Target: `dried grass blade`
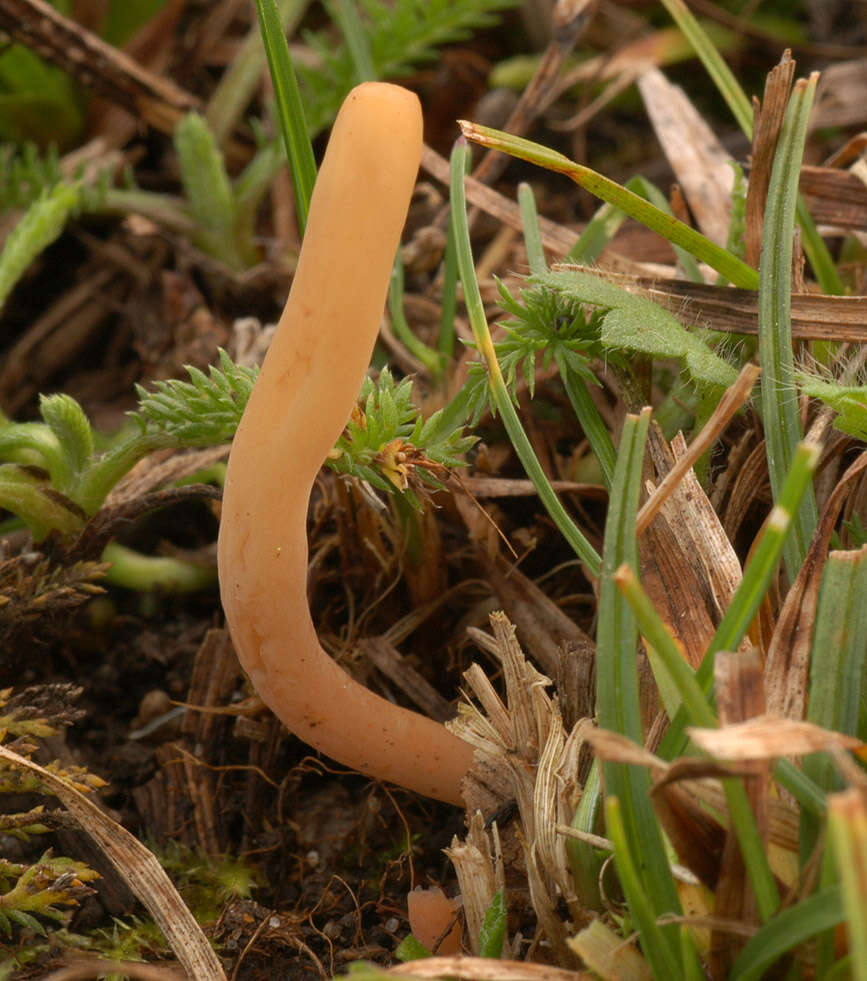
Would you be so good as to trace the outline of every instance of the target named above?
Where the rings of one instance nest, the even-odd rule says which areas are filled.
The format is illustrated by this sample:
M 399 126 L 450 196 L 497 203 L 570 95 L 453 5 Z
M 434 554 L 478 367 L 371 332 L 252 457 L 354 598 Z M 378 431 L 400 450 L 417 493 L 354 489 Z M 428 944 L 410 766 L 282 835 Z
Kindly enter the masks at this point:
M 651 300 L 668 310 L 686 326 L 695 326 L 729 333 L 754 335 L 758 333 L 758 299 L 755 291 L 672 279 L 664 281 L 632 276 L 607 269 L 580 267 L 581 271 L 595 273 L 631 292 Z M 836 296 L 807 293 L 793 293 L 791 297 L 791 337 L 800 340 L 812 339 L 860 343 L 867 343 L 867 296 Z M 553 271 L 573 267 L 554 264 Z
M 723 247 L 727 243 L 732 204 L 734 172 L 730 164 L 731 157 L 681 87 L 669 82 L 660 70 L 651 67 L 638 78 L 638 86 L 655 133 L 682 189 L 699 228 L 710 240 Z
M 812 626 L 816 621 L 816 610 L 821 573 L 827 556 L 829 543 L 841 509 L 850 490 L 850 483 L 867 468 L 867 452 L 863 452 L 846 471 L 828 500 L 806 559 L 797 579 L 787 595 L 766 656 L 765 679 L 769 712 L 799 721 L 804 717 L 807 695 L 809 655 Z
M 762 103 L 754 102 L 754 128 L 752 140 L 752 163 L 746 205 L 746 259 L 752 266 L 757 266 L 760 258 L 763 219 L 774 156 L 788 101 L 795 70 L 795 64 L 791 57 L 790 52 L 786 51 L 778 65 L 769 72 L 766 80 Z
M 817 465 L 819 450 L 815 445 L 804 443 L 799 447 L 780 496 L 779 502 L 770 515 L 761 539 L 744 573 L 744 577 L 717 630 L 696 676 L 704 691 L 710 692 L 713 673 L 713 654 L 721 650 L 736 650 L 766 593 L 779 559 L 791 525 L 791 518 Z M 662 758 L 671 759 L 683 751 L 685 735 L 686 713 L 681 710 L 677 714 L 660 748 Z
M 596 919 L 569 941 L 569 945 L 596 974 L 605 981 L 652 981 L 652 975 L 649 965 L 633 945 L 625 942 L 622 936 L 607 925 L 600 919 Z
M 637 532 L 640 536 L 671 494 L 688 472 L 717 439 L 730 421 L 749 396 L 761 370 L 757 365 L 747 364 L 741 371 L 735 383 L 729 387 L 700 432 L 693 440 L 688 449 L 683 453 L 652 495 L 639 511 L 636 523 Z

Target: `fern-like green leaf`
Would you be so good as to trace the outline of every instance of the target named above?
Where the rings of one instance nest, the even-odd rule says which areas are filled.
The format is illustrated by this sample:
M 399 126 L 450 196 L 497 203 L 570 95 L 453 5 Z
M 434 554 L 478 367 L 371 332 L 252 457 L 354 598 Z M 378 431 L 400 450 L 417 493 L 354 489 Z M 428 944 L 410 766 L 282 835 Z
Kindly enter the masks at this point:
M 204 117 L 194 112 L 184 117 L 175 129 L 174 140 L 186 197 L 198 228 L 198 244 L 206 251 L 233 268 L 242 269 L 255 261 L 255 256 L 242 256 L 237 234 L 237 213 L 232 188 L 221 150 Z
M 55 144 L 42 153 L 34 143 L 28 143 L 19 148 L 12 144 L 0 144 L 0 213 L 15 209 L 26 208 L 39 198 L 42 193 L 64 179 L 59 160 L 59 155 Z
M 187 366 L 190 381 L 175 379 L 157 382 L 153 392 L 149 392 L 141 386 L 136 386 L 140 401 L 138 410 L 132 414 L 147 435 L 163 435 L 169 445 L 184 447 L 212 446 L 231 441 L 248 400 L 258 373 L 258 369 L 235 364 L 224 350 L 220 350 L 220 368 L 211 365 L 208 376 L 195 367 Z
M 435 58 L 437 47 L 468 38 L 473 31 L 496 24 L 496 12 L 514 5 L 514 0 L 381 0 L 361 0 L 358 4 L 361 25 L 376 77 L 380 79 L 398 78 L 412 73 L 416 66 Z M 305 40 L 317 57 L 315 66 L 296 62 L 296 68 L 305 96 L 305 111 L 312 136 L 317 134 L 331 122 L 339 105 L 357 80 L 355 65 L 344 43 L 337 43 L 329 31 L 305 34 Z
M 451 427 L 438 413 L 425 422 L 411 400 L 412 384 L 408 378 L 396 383 L 388 370 L 384 368 L 376 381 L 368 377 L 364 381 L 358 404 L 326 464 L 333 470 L 365 481 L 380 491 L 391 493 L 403 492 L 413 506 L 419 506 L 419 494 L 430 488 L 441 487 L 447 468 L 463 464 L 460 456 L 474 443 L 474 438 L 464 436 L 460 424 Z
M 553 362 L 566 367 L 587 384 L 598 384 L 591 366 L 594 359 L 606 353 L 601 343 L 602 314 L 586 310 L 585 304 L 565 291 L 539 286 L 520 290 L 518 298 L 513 297 L 505 285 L 497 280 L 501 306 L 511 317 L 498 323 L 506 332 L 504 339 L 494 344 L 495 353 L 511 397 L 517 403 L 516 388 L 519 374 L 524 377 L 531 399 L 535 393 L 535 373 L 539 357 L 542 369 L 547 369 Z M 490 404 L 486 369 L 482 363 L 470 363 L 467 383 L 468 395 L 468 415 L 471 425 L 475 425 L 483 412 Z

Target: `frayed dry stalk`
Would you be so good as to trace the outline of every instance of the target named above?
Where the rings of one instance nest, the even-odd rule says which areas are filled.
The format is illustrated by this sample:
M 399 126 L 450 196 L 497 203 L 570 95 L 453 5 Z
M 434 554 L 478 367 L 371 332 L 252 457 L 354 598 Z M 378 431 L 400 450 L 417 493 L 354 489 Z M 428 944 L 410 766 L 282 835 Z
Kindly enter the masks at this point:
M 498 891 L 505 890 L 505 871 L 498 829 L 495 822 L 490 831 L 486 830 L 481 812 L 477 810 L 471 817 L 466 838 L 462 841 L 455 835 L 451 847 L 444 850 L 455 868 L 461 894 L 471 950 L 476 955 L 480 955 L 479 942 L 486 913 Z M 503 947 L 502 956 L 506 958 L 513 956 L 512 946 L 507 935 Z
M 458 717 L 446 726 L 477 749 L 481 759 L 471 770 L 465 793 L 469 806 L 474 810 L 473 793 L 481 785 L 495 783 L 517 801 L 521 826 L 520 838 L 531 899 L 541 929 L 561 963 L 574 963 L 575 957 L 567 945 L 567 938 L 589 916 L 576 893 L 563 837 L 556 826 L 570 823 L 580 791 L 577 774 L 580 751 L 591 724 L 583 719 L 566 735 L 557 700 L 544 691 L 552 682 L 527 662 L 515 637 L 515 629 L 502 612 L 491 614 L 492 636 L 485 645 L 500 663 L 506 691 L 505 705 L 478 664 L 471 667 L 464 676 L 478 704 L 463 704 Z M 572 923 L 563 921 L 558 906 L 565 900 Z M 495 879 L 492 865 L 485 875 Z

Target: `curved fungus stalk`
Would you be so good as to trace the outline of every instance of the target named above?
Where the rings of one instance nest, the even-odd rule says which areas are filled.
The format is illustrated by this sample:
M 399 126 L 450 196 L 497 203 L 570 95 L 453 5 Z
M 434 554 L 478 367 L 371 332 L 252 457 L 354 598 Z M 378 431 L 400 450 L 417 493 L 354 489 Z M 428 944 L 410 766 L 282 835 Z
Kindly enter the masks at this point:
M 287 303 L 233 442 L 224 491 L 218 557 L 222 601 L 233 642 L 242 665 L 262 698 L 292 732 L 326 755 L 369 776 L 394 783 L 439 800 L 461 805 L 461 781 L 472 761 L 472 748 L 436 722 L 386 701 L 349 677 L 320 646 L 310 614 L 306 592 L 308 550 L 306 524 L 309 496 L 319 468 L 342 431 L 360 389 L 378 331 L 392 267 L 418 169 L 422 139 L 421 109 L 416 95 L 395 85 L 367 82 L 351 91 L 339 112 L 314 189 L 302 251 Z

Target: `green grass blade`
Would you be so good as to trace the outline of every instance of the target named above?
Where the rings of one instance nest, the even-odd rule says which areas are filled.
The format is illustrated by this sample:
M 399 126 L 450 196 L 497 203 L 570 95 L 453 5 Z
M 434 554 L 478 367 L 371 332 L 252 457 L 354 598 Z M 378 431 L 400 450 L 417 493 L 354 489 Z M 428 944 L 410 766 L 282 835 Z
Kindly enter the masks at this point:
M 223 146 L 261 83 L 262 70 L 265 62 L 265 54 L 262 43 L 261 32 L 253 27 L 214 89 L 206 107 L 205 116 L 218 144 Z M 277 0 L 278 14 L 283 33 L 292 33 L 308 7 L 311 0 Z
M 696 52 L 739 125 L 748 138 L 752 138 L 753 124 L 753 110 L 750 101 L 722 56 L 683 0 L 662 0 L 663 5 Z
M 744 865 L 755 895 L 759 914 L 763 922 L 767 922 L 779 909 L 780 898 L 761 835 L 743 783 L 739 779 L 727 778 L 722 781 L 732 825 L 743 857 Z
M 492 401 L 500 415 L 508 435 L 522 464 L 548 513 L 564 537 L 594 576 L 599 574 L 601 563 L 599 555 L 570 517 L 551 486 L 522 426 L 510 397 L 494 350 L 474 269 L 467 218 L 464 179 L 468 157 L 468 149 L 464 140 L 458 140 L 452 153 L 450 191 L 458 265 L 468 316 L 478 350 L 486 364 Z
M 523 181 L 518 187 L 517 192 L 518 202 L 522 219 L 523 232 L 531 275 L 544 273 L 548 269 L 543 247 L 536 204 L 531 186 Z
M 639 934 L 643 952 L 651 967 L 654 978 L 674 979 L 680 977 L 681 958 L 680 953 L 680 938 L 676 928 L 673 934 L 674 945 L 671 941 L 672 927 L 662 928 L 657 924 L 658 896 L 647 885 L 646 878 L 640 874 L 641 852 L 638 859 L 630 846 L 623 818 L 621 804 L 617 797 L 607 796 L 605 804 L 606 828 L 614 850 L 614 862 L 630 913 Z
M 807 712 L 808 721 L 832 731 L 858 736 L 865 686 L 865 662 L 867 658 L 867 546 L 857 551 L 831 551 L 823 571 L 811 649 L 809 698 Z M 803 762 L 803 770 L 822 790 L 831 791 L 842 786 L 837 770 L 829 756 L 824 753 L 807 756 Z M 802 816 L 801 854 L 804 861 L 809 856 L 820 832 L 820 823 L 810 814 Z
M 613 205 L 605 203 L 595 213 L 576 242 L 565 256 L 564 261 L 584 265 L 592 265 L 612 239 L 627 216 L 623 211 Z M 624 187 L 645 199 L 667 214 L 671 213 L 666 198 L 658 188 L 638 174 L 626 181 Z M 698 264 L 693 256 L 679 246 L 674 247 L 686 277 L 695 282 L 704 282 Z
M 616 459 L 616 451 L 610 434 L 589 391 L 587 383 L 569 364 L 562 350 L 557 348 L 554 355 L 562 382 L 584 433 L 588 440 L 600 466 L 606 487 L 610 488 Z M 518 199 L 524 231 L 524 235 L 531 275 L 541 275 L 548 271 L 542 242 L 535 200 L 530 184 L 521 183 L 518 188 Z M 622 212 L 612 209 L 611 213 L 625 217 Z
M 611 204 L 603 203 L 596 211 L 585 227 L 578 239 L 564 257 L 565 262 L 586 265 L 593 264 L 614 236 L 627 217 L 623 211 Z M 635 190 L 631 183 L 636 179 L 632 178 L 625 185 L 626 189 Z
M 460 120 L 460 125 L 466 138 L 485 147 L 497 150 L 565 175 L 595 196 L 617 207 L 673 244 L 683 248 L 698 260 L 706 263 L 737 286 L 748 289 L 757 289 L 759 276 L 754 269 L 692 228 L 656 207 L 637 194 L 585 166 L 576 163 L 558 152 L 523 138 L 481 125 Z
M 600 727 L 619 733 L 641 745 L 644 741 L 641 717 L 637 663 L 638 629 L 634 615 L 617 587 L 614 574 L 624 563 L 634 568 L 639 563 L 635 521 L 641 482 L 644 446 L 650 418 L 648 409 L 639 416 L 627 415 L 621 436 L 614 481 L 609 500 L 599 592 L 599 611 L 597 631 L 597 713 Z M 604 761 L 603 772 L 606 798 L 616 798 L 626 849 L 636 867 L 637 876 L 655 917 L 680 908 L 661 833 L 650 799 L 651 779 L 646 767 Z M 679 960 L 679 942 L 676 928 L 663 931 L 666 956 Z M 647 949 L 648 958 L 659 968 L 661 964 Z
M 815 74 L 809 81 L 798 80 L 792 93 L 778 144 L 770 182 L 763 229 L 763 241 L 759 272 L 758 318 L 759 352 L 762 368 L 761 401 L 768 465 L 773 497 L 776 502 L 802 435 L 796 382 L 794 372 L 791 326 L 791 279 L 794 227 L 800 168 L 808 121 L 817 79 Z M 784 548 L 784 556 L 789 577 L 793 582 L 803 562 L 817 522 L 817 511 L 814 492 L 811 485 L 806 491 L 793 521 L 792 532 Z
M 867 658 L 867 545 L 856 551 L 832 551 L 829 555 L 822 576 L 811 651 L 810 694 L 807 715 L 809 721 L 832 731 L 859 736 L 859 726 L 865 683 L 865 662 Z M 813 779 L 826 790 L 839 788 L 839 781 L 830 779 L 833 771 L 831 765 L 818 769 L 808 765 L 810 758 L 805 761 L 805 769 L 812 772 Z
M 692 931 L 686 926 L 680 926 L 682 969 L 682 978 L 686 981 L 705 981 L 706 976 L 694 942 Z
M 714 728 L 718 725 L 716 716 L 693 671 L 684 660 L 674 640 L 629 566 L 624 565 L 616 572 L 615 581 L 635 614 L 642 634 L 648 642 L 648 652 L 661 692 L 666 684 L 676 688 L 688 717 L 694 726 Z M 739 780 L 729 779 L 723 781 L 731 819 L 757 899 L 760 914 L 765 921 L 778 909 L 779 898 L 773 876 L 768 864 L 762 840 L 743 785 Z
M 456 334 L 455 327 L 455 320 L 457 309 L 457 294 L 458 276 L 457 259 L 452 216 L 450 212 L 448 226 L 446 247 L 443 263 L 443 285 L 442 290 L 440 324 L 437 342 L 437 349 L 447 361 L 454 356 Z
M 335 0 L 326 6 L 333 20 L 337 25 L 345 41 L 354 69 L 356 84 L 376 80 L 377 76 L 368 38 L 360 19 L 356 3 L 345 0 Z
M 640 175 L 631 179 L 625 186 L 630 189 L 668 215 L 673 216 L 668 200 L 661 190 L 645 178 Z M 671 243 L 686 278 L 693 282 L 704 283 L 704 278 L 700 270 L 698 262 L 691 252 L 676 243 Z
M 864 786 L 852 788 L 829 797 L 828 830 L 840 876 L 843 906 L 847 924 L 847 931 L 852 958 L 853 974 L 854 981 L 867 981 L 867 809 Z
M 825 796 L 821 789 L 797 767 L 789 760 L 779 760 L 775 768 L 774 773 L 775 780 L 795 798 L 804 810 L 821 817 L 825 814 L 827 809 Z
M 443 367 L 440 355 L 417 337 L 413 332 L 405 316 L 403 300 L 404 296 L 404 269 L 399 249 L 392 270 L 388 295 L 388 305 L 392 331 L 414 357 L 422 364 L 434 380 L 441 379 Z
M 842 895 L 838 886 L 823 891 L 779 913 L 764 925 L 747 943 L 733 966 L 730 976 L 731 981 L 757 981 L 766 976 L 767 969 L 788 952 L 825 930 L 833 929 L 844 917 Z
M 299 226 L 302 233 L 306 225 L 310 202 L 317 171 L 303 106 L 286 39 L 281 26 L 275 0 L 255 0 L 275 95 L 277 116 L 285 144 L 295 195 Z
M 761 540 L 744 572 L 743 579 L 709 646 L 709 653 L 725 650 L 736 650 L 754 617 L 770 583 L 800 502 L 812 484 L 812 477 L 818 462 L 820 448 L 815 444 L 803 442 L 798 446 L 780 492 L 778 500 L 769 517 Z M 713 671 L 709 666 L 707 672 L 709 681 Z
M 692 669 L 685 660 L 674 639 L 633 571 L 627 564 L 619 568 L 614 577 L 617 586 L 624 596 L 636 618 L 640 632 L 647 642 L 651 665 L 660 691 L 672 688 L 677 689 L 678 705 L 682 703 L 692 725 L 708 728 L 717 727 L 718 720 Z
M 587 908 L 602 911 L 604 907 L 600 893 L 599 876 L 604 859 L 600 855 L 598 849 L 588 842 L 573 838 L 567 837 L 565 843 L 566 851 L 577 893 L 583 906 Z M 599 760 L 595 758 L 582 788 L 582 793 L 570 826 L 580 832 L 595 833 L 600 815 L 602 800 L 601 771 Z
M 554 355 L 563 385 L 577 418 L 601 469 L 605 487 L 611 489 L 616 461 L 616 451 L 609 431 L 592 397 L 587 383 L 568 363 L 562 351 L 558 350 Z

